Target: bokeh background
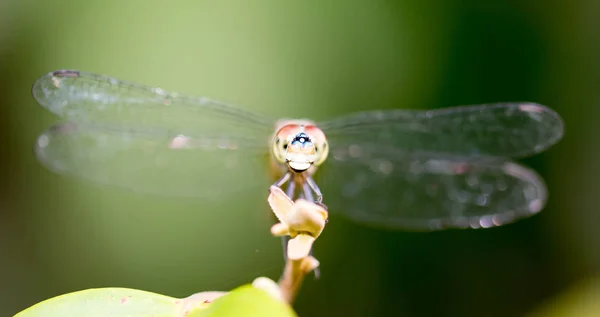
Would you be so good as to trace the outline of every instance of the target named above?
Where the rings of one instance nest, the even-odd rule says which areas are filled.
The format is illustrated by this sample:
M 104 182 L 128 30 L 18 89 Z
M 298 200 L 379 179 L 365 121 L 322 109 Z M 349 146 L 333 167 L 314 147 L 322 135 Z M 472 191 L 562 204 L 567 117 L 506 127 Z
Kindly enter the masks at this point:
M 240 196 L 219 204 L 145 196 L 62 177 L 49 172 L 38 163 L 31 150 L 37 136 L 57 119 L 36 104 L 29 92 L 36 77 L 52 70 L 70 67 L 173 90 L 227 101 L 249 109 L 285 116 L 307 115 L 319 119 L 361 110 L 396 108 L 431 108 L 501 101 L 532 101 L 550 106 L 562 115 L 566 124 L 566 137 L 549 151 L 524 161 L 546 178 L 551 196 L 544 212 L 512 225 L 492 229 L 420 233 L 389 232 L 359 226 L 341 219 L 331 220 L 315 251 L 321 263 L 322 279 L 307 279 L 295 307 L 301 316 L 581 316 L 600 316 L 600 257 L 599 166 L 600 106 L 600 2 L 592 0 L 558 1 L 424 1 L 410 0 L 258 1 L 59 0 L 1 0 L 0 5 L 0 295 L 0 316 L 10 316 L 42 299 L 85 288 L 115 286 L 137 288 L 180 297 L 204 290 L 228 290 L 262 275 L 277 279 L 282 266 L 280 242 L 268 235 L 269 219 L 256 211 L 242 211 L 247 200 L 265 198 Z

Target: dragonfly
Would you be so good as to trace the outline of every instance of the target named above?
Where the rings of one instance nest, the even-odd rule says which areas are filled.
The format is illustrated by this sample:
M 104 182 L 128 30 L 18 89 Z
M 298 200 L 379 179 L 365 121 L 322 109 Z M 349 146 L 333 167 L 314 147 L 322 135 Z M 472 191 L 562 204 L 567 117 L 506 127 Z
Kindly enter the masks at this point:
M 542 152 L 560 141 L 564 133 L 564 123 L 558 113 L 546 106 L 530 102 L 495 103 L 424 110 L 397 109 L 389 110 L 368 110 L 323 120 L 277 118 L 208 98 L 182 94 L 97 74 L 74 70 L 58 70 L 43 75 L 33 84 L 32 95 L 38 103 L 61 120 L 42 133 L 35 142 L 35 153 L 42 165 L 57 173 L 101 184 L 117 186 L 141 193 L 200 199 L 219 199 L 258 191 L 264 195 L 271 184 L 287 185 L 286 192 L 322 203 L 324 196 L 329 213 L 363 225 L 394 230 L 426 231 L 447 229 L 486 228 L 504 225 L 535 214 L 544 208 L 549 193 L 542 176 L 515 160 Z

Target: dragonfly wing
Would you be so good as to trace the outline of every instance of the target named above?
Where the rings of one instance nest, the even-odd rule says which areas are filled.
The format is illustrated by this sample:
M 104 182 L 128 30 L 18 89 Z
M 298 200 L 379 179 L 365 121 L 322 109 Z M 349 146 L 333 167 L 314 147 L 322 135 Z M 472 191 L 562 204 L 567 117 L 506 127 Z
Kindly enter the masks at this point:
M 194 135 L 177 134 L 165 129 L 143 129 L 132 126 L 125 128 L 120 125 L 100 125 L 66 122 L 51 127 L 38 138 L 35 147 L 36 156 L 46 167 L 58 173 L 69 175 L 99 183 L 117 186 L 144 193 L 170 196 L 212 198 L 217 197 L 223 192 L 229 194 L 256 186 L 262 186 L 265 192 L 269 184 L 265 166 L 267 162 L 266 139 L 257 139 L 253 138 L 232 140 Z
M 547 107 L 532 103 L 499 103 L 456 107 L 424 111 L 410 110 L 369 111 L 341 117 L 318 124 L 326 135 L 332 148 L 336 146 L 347 146 L 357 143 L 368 143 L 384 145 L 400 148 L 407 151 L 423 151 L 444 153 L 453 155 L 472 156 L 522 157 L 541 152 L 556 143 L 562 138 L 564 131 L 563 121 L 557 113 Z
M 327 162 L 317 173 L 316 178 L 324 196 L 324 201 L 332 214 L 339 214 L 361 223 L 393 229 L 414 230 L 433 230 L 449 228 L 486 227 L 498 226 L 537 213 L 545 205 L 547 193 L 543 180 L 533 171 L 506 159 L 490 157 L 474 157 L 442 155 L 430 152 L 412 152 L 372 145 L 354 145 L 347 147 L 339 147 L 332 152 Z
M 132 124 L 138 126 L 158 127 L 186 134 L 213 133 L 213 134 L 248 135 L 273 130 L 275 120 L 217 101 L 202 97 L 192 97 L 160 89 L 124 81 L 101 75 L 71 70 L 63 70 L 49 73 L 39 78 L 32 87 L 32 94 L 39 104 L 56 115 L 71 121 L 116 123 L 125 126 Z

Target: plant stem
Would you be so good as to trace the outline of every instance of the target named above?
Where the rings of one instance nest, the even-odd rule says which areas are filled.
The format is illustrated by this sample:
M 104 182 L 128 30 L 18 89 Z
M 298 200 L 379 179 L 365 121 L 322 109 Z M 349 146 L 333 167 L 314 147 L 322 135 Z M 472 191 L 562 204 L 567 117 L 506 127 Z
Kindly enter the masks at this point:
M 287 260 L 283 274 L 279 281 L 279 286 L 284 300 L 291 305 L 295 299 L 298 292 L 301 286 L 305 276 L 318 266 L 318 262 L 313 256 L 308 256 L 298 260 Z

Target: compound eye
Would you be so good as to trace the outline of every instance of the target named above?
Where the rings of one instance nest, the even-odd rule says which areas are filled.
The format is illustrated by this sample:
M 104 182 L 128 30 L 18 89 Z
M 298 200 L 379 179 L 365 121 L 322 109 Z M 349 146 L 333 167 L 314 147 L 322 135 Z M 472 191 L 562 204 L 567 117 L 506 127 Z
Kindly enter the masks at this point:
M 278 162 L 283 163 L 285 162 L 285 158 L 287 146 L 287 142 L 280 138 L 276 138 L 274 143 L 272 149 L 273 154 Z
M 317 156 L 315 163 L 317 166 L 321 164 L 327 159 L 329 151 L 328 147 L 328 143 L 326 141 L 324 142 L 323 142 L 317 146 L 315 144 L 315 149 Z

